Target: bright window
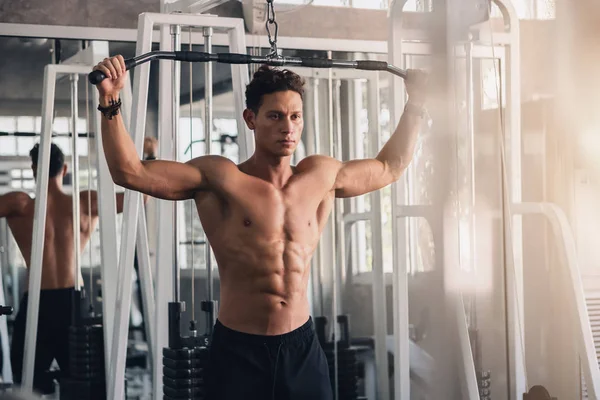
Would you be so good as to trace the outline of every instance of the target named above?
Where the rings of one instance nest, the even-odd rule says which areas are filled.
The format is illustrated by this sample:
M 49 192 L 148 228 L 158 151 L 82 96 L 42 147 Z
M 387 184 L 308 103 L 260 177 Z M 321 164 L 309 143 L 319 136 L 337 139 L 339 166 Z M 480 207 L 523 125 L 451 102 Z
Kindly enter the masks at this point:
M 11 136 L 4 136 L 0 137 L 0 155 L 8 156 L 17 154 L 16 153 L 16 138 Z
M 21 132 L 36 132 L 35 127 L 35 117 L 31 116 L 18 116 L 20 117 L 16 117 L 16 131 Z
M 17 122 L 15 117 L 0 117 L 0 131 L 5 132 L 13 133 L 16 129 L 16 122 Z

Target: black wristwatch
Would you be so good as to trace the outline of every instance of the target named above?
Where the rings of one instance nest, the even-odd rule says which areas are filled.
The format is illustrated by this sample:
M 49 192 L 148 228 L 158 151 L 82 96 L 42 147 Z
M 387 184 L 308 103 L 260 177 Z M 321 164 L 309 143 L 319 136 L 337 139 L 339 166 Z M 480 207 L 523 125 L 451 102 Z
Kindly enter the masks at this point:
M 105 107 L 98 105 L 97 109 L 108 119 L 110 120 L 115 116 L 119 114 L 122 103 L 120 98 L 117 100 L 110 100 L 110 104 L 109 105 Z
M 156 160 L 156 156 L 152 155 L 147 155 L 149 156 L 146 156 L 144 160 L 148 161 L 152 160 Z

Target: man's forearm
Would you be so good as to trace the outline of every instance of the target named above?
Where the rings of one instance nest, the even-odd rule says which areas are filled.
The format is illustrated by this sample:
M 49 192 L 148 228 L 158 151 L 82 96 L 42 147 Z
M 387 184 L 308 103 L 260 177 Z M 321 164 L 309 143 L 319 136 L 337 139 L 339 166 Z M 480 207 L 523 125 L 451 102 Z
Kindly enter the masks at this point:
M 407 167 L 412 160 L 422 122 L 422 117 L 412 110 L 408 112 L 404 112 L 395 131 L 388 141 L 383 147 L 376 158 L 381 161 L 387 164 L 395 175 L 401 174 Z
M 134 174 L 141 165 L 135 146 L 131 138 L 124 125 L 121 113 L 111 117 L 111 119 L 101 114 L 101 128 L 104 151 L 111 175 L 116 183 L 121 184 Z M 112 101 L 119 101 L 112 96 L 101 96 L 99 100 L 101 107 L 106 107 L 110 105 Z

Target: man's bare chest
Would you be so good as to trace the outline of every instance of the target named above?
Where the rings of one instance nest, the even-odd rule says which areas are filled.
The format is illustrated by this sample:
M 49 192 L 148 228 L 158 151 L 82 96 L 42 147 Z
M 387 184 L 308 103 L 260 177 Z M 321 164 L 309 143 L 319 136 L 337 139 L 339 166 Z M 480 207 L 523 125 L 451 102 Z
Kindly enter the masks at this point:
M 310 182 L 297 180 L 280 189 L 267 182 L 258 182 L 254 180 L 245 185 L 240 185 L 225 193 L 205 192 L 196 195 L 196 203 L 199 215 L 205 230 L 210 231 L 218 229 L 243 233 L 287 237 L 312 235 L 321 231 L 330 212 L 334 194 L 323 186 Z

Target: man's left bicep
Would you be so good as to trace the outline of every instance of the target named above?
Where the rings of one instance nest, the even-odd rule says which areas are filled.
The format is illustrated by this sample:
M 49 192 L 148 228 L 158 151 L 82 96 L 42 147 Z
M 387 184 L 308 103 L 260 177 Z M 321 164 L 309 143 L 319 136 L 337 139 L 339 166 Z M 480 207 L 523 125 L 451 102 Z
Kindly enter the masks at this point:
M 392 183 L 395 180 L 390 172 L 390 168 L 383 162 L 376 159 L 367 159 L 363 160 L 354 160 L 343 163 L 337 175 L 335 189 L 337 198 L 343 198 L 359 196 L 382 188 Z

